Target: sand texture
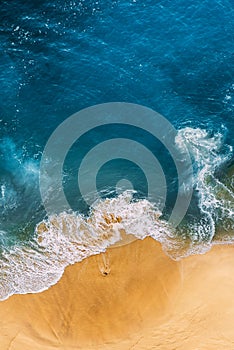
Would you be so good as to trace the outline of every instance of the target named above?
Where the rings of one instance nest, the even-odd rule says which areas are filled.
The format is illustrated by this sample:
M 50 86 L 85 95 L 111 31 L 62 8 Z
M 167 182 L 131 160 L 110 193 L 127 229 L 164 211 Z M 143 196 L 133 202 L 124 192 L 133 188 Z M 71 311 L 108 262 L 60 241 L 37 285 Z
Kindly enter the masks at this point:
M 136 241 L 124 246 L 110 249 L 104 254 L 94 256 L 67 268 L 61 280 L 47 291 L 37 294 L 15 295 L 0 303 L 0 350 L 80 349 L 127 350 L 148 349 L 171 350 L 209 350 L 234 349 L 234 246 L 215 246 L 208 254 L 192 256 L 177 262 L 172 260 L 164 254 L 159 243 L 148 237 L 143 241 Z

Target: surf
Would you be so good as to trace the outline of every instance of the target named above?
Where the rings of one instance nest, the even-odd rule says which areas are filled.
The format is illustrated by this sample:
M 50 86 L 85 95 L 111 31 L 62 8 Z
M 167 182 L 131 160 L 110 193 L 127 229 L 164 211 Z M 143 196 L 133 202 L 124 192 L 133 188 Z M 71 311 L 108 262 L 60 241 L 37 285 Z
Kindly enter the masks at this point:
M 58 282 L 67 266 L 81 261 L 91 256 L 105 252 L 109 248 L 114 249 L 119 246 L 129 243 L 137 239 L 142 240 L 148 236 L 161 243 L 165 253 L 173 259 L 178 260 L 193 254 L 201 254 L 207 252 L 214 244 L 233 243 L 234 224 L 233 219 L 234 206 L 233 179 L 233 172 L 225 173 L 225 177 L 220 175 L 232 160 L 233 152 L 232 147 L 225 144 L 225 139 L 222 133 L 209 132 L 203 129 L 186 127 L 179 130 L 175 142 L 178 148 L 186 146 L 193 161 L 194 173 L 190 185 L 194 191 L 192 206 L 196 213 L 192 209 L 177 228 L 173 227 L 167 220 L 167 213 L 160 210 L 156 203 L 152 202 L 145 198 L 139 198 L 135 190 L 127 190 L 115 196 L 100 199 L 93 204 L 86 215 L 80 212 L 69 211 L 45 217 L 36 224 L 33 234 L 29 239 L 9 245 L 4 242 L 5 233 L 1 231 L 0 237 L 2 242 L 0 264 L 1 268 L 0 277 L 0 300 L 7 299 L 10 295 L 42 292 Z M 6 197 L 7 187 L 2 188 L 2 199 Z M 25 162 L 23 169 L 29 169 Z

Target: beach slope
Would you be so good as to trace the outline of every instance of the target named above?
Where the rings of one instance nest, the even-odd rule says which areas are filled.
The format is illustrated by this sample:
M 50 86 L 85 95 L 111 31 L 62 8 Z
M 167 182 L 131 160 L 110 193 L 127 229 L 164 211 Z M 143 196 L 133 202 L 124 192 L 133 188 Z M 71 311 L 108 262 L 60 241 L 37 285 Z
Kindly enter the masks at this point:
M 194 349 L 219 350 L 234 349 L 234 246 L 215 246 L 208 254 L 192 256 L 180 261 L 174 261 L 165 255 L 160 244 L 150 238 L 120 247 L 111 249 L 104 254 L 94 256 L 67 268 L 61 280 L 47 291 L 37 294 L 15 295 L 0 303 L 0 350 L 83 349 L 87 350 L 98 349 L 110 350 L 145 349 L 176 350 Z

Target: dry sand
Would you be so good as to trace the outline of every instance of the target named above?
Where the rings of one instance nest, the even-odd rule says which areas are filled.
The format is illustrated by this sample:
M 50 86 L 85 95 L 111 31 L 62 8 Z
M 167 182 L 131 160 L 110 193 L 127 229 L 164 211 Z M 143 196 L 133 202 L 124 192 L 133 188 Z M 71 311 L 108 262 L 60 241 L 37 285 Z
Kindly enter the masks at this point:
M 173 261 L 162 252 L 160 244 L 148 237 L 143 241 L 136 241 L 128 245 L 112 249 L 102 255 L 94 256 L 67 268 L 60 282 L 43 293 L 23 295 L 16 295 L 0 303 L 0 350 L 79 349 L 127 350 L 148 349 L 171 350 L 189 350 L 234 349 L 234 246 L 216 246 L 208 254 L 189 257 L 179 262 Z

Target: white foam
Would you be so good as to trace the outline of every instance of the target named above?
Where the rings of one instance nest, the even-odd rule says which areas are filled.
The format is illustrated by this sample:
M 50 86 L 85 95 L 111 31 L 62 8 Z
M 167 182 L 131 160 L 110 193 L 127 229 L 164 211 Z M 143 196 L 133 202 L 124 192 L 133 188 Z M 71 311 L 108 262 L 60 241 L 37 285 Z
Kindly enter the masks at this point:
M 194 169 L 193 188 L 197 191 L 199 200 L 199 206 L 202 216 L 201 221 L 190 227 L 191 231 L 191 236 L 194 235 L 194 240 L 203 242 L 204 240 L 211 242 L 215 234 L 216 225 L 219 220 L 233 220 L 230 228 L 234 228 L 233 218 L 234 216 L 234 195 L 232 191 L 215 177 L 215 173 L 217 169 L 231 158 L 232 154 L 232 147 L 224 144 L 224 138 L 222 134 L 218 133 L 211 135 L 206 131 L 198 128 L 194 129 L 187 126 L 186 128 L 179 130 L 176 140 L 176 144 L 182 148 L 185 144 L 189 151 L 194 163 Z

